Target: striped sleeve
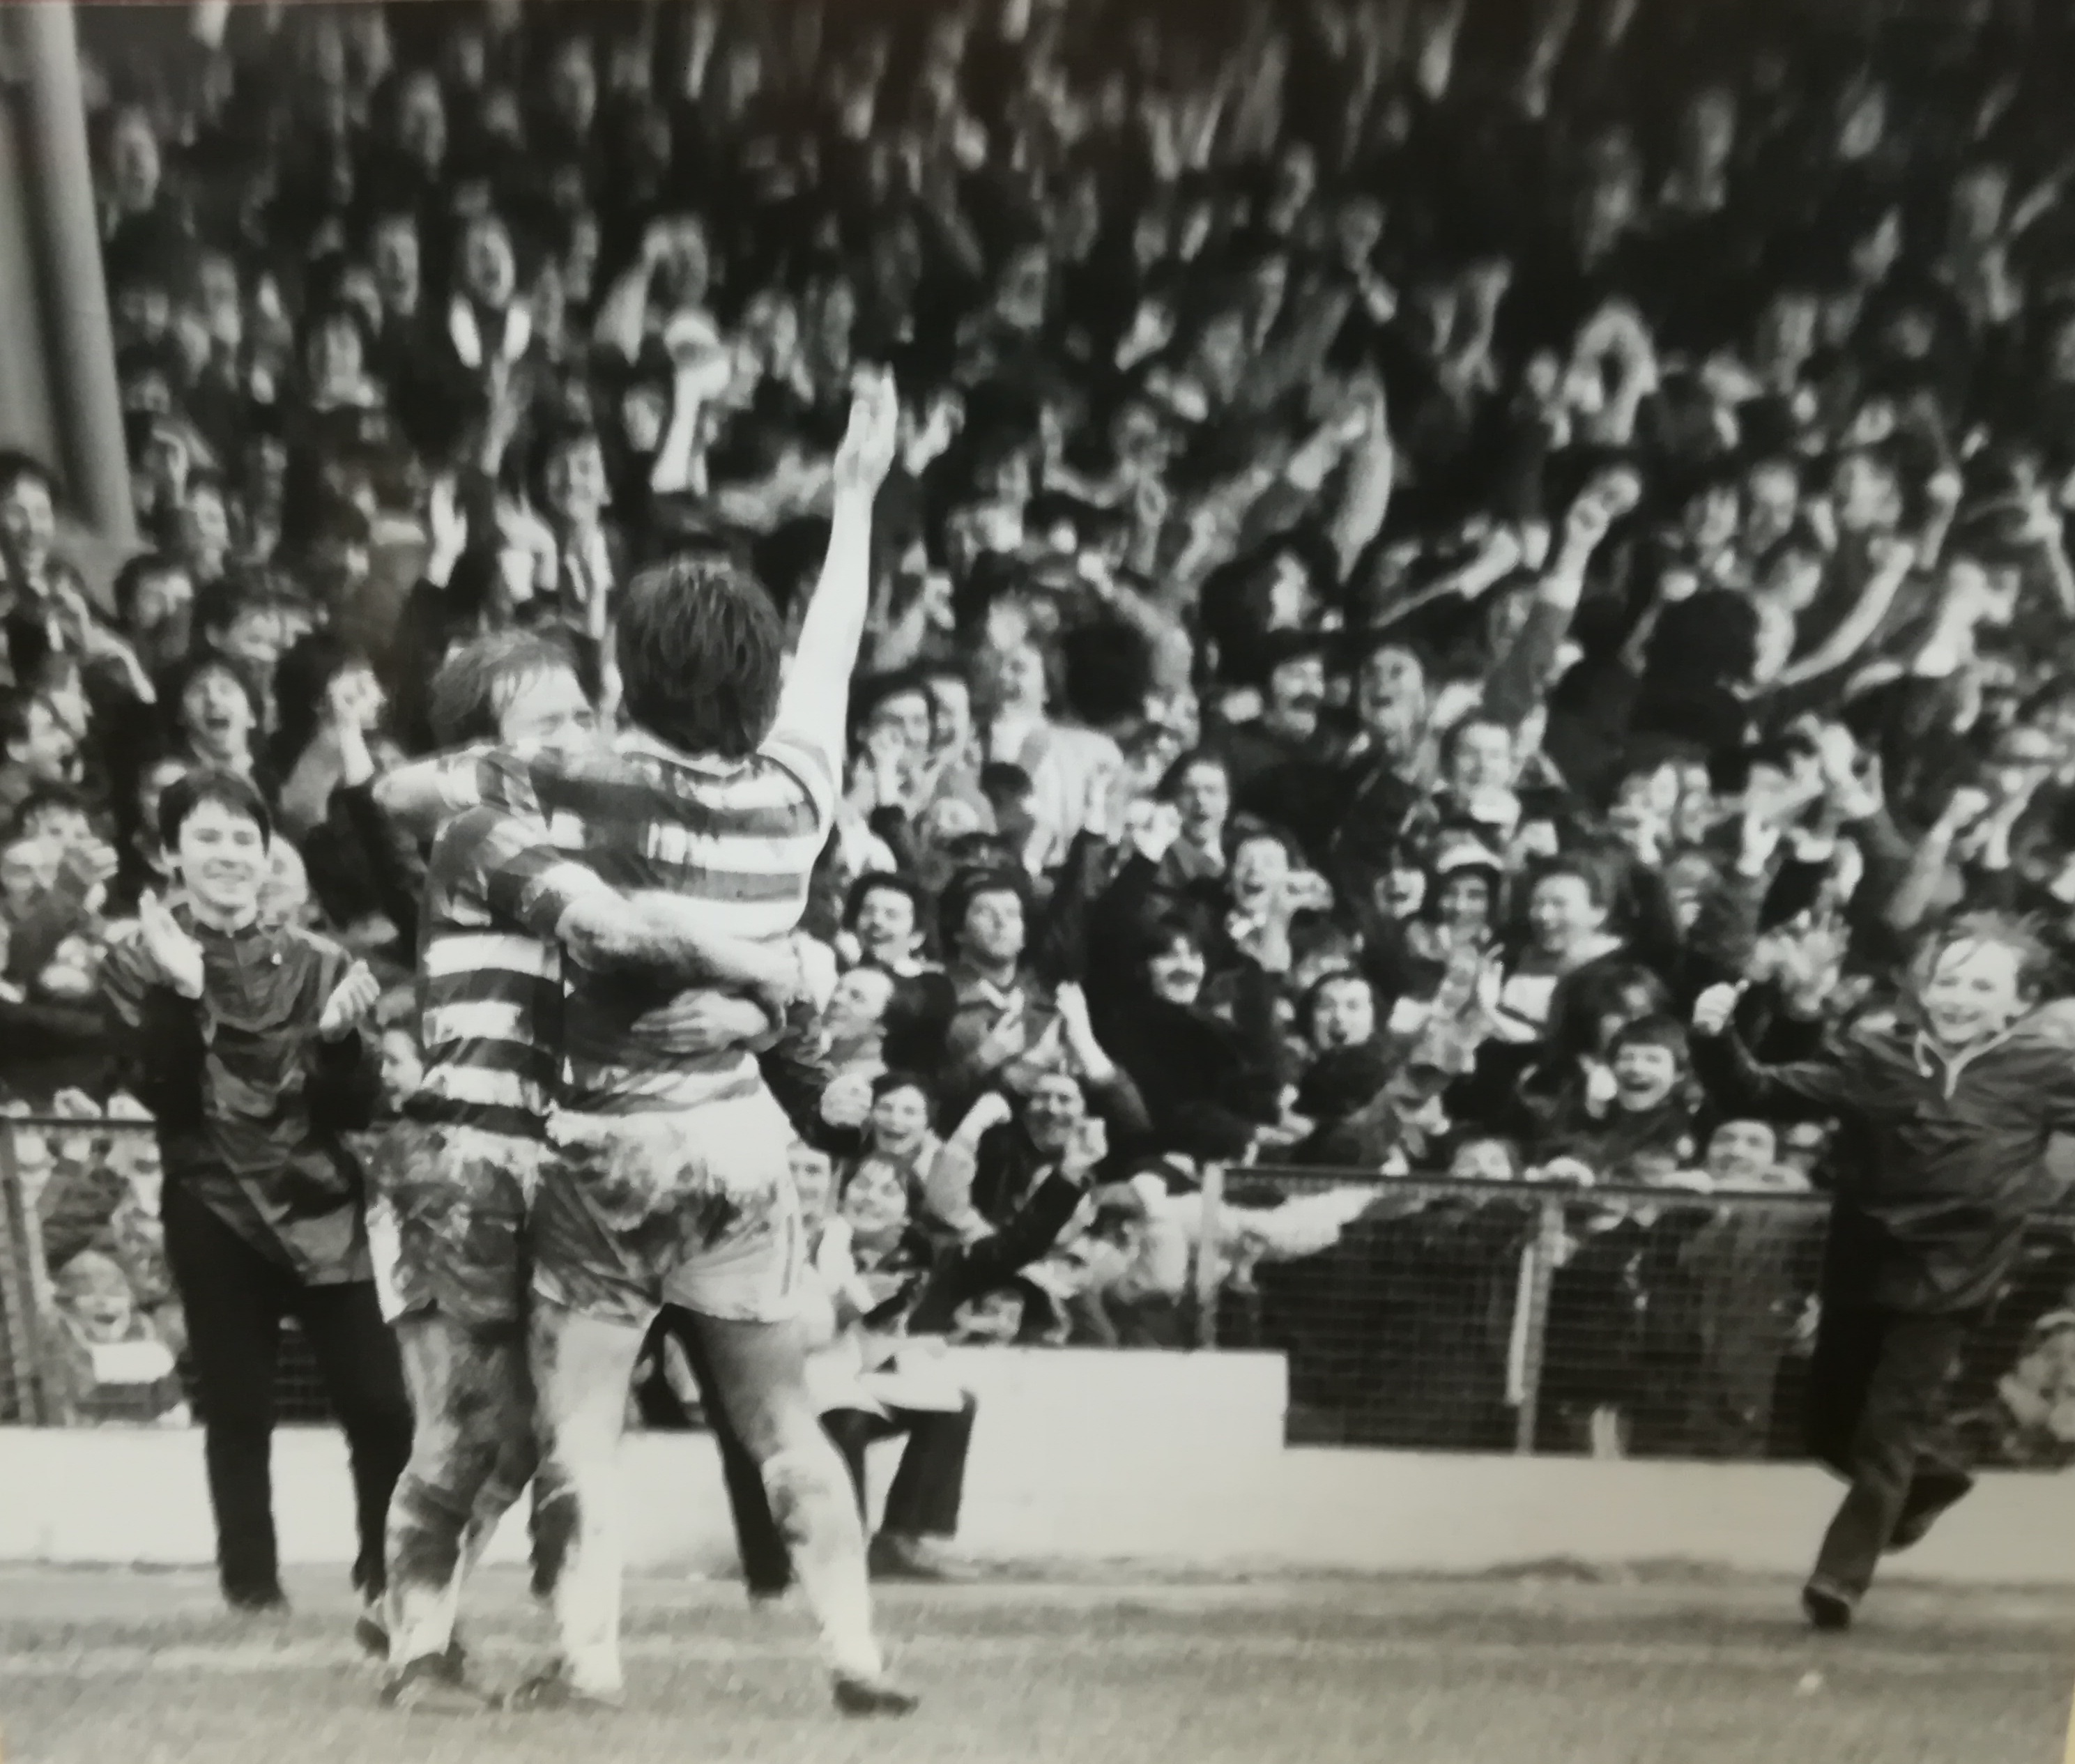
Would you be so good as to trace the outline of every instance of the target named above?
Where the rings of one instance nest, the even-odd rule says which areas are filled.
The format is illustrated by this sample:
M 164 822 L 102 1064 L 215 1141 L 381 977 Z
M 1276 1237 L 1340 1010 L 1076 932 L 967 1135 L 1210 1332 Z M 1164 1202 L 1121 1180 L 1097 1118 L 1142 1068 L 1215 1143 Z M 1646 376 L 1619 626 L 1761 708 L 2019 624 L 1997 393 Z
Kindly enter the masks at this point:
M 425 761 L 441 814 L 451 817 L 486 805 L 514 814 L 539 815 L 540 810 L 532 778 L 532 752 L 526 748 L 495 749 L 479 745 L 462 749 Z
M 490 750 L 481 754 L 474 769 L 474 801 L 500 810 L 507 814 L 535 820 L 544 819 L 544 812 L 536 778 L 533 750 L 519 748 Z
M 557 848 L 540 823 L 485 808 L 458 818 L 450 833 L 483 880 L 486 899 L 493 913 L 542 939 L 553 939 L 569 909 L 582 899 L 613 895 L 615 892 L 585 864 Z
M 487 750 L 478 745 L 423 761 L 423 768 L 429 772 L 440 811 L 445 815 L 456 814 L 478 805 L 481 802 L 480 781 L 483 760 Z M 419 767 L 408 768 L 413 776 L 421 775 Z
M 806 791 L 813 811 L 816 832 L 824 839 L 834 823 L 840 787 L 840 756 L 831 755 L 818 742 L 781 724 L 766 739 L 759 751 L 762 756 L 793 776 Z

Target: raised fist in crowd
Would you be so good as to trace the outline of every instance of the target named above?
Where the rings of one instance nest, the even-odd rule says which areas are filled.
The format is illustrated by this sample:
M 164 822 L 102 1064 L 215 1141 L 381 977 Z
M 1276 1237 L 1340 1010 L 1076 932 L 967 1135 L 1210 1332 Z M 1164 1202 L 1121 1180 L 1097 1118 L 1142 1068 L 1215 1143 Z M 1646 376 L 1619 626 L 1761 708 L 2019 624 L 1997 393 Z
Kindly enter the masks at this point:
M 1694 1033 L 1703 1038 L 1713 1039 L 1726 1032 L 1733 1019 L 1742 994 L 1739 987 L 1725 983 L 1712 988 L 1701 994 L 1695 1006 L 1692 1021 Z

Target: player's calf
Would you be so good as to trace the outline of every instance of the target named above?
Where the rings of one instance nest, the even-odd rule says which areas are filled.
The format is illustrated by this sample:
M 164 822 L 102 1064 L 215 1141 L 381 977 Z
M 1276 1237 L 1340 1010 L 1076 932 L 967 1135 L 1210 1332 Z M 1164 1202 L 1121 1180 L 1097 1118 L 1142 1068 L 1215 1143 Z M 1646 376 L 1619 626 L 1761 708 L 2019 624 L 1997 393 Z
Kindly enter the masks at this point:
M 513 1706 L 543 1706 L 542 1697 L 606 1704 L 618 1700 L 623 1685 L 619 1640 L 622 1568 L 617 1479 L 618 1451 L 625 1417 L 625 1395 L 645 1329 L 638 1323 L 583 1315 L 544 1299 L 536 1304 L 532 1323 L 532 1359 L 542 1457 L 536 1473 L 533 1530 L 536 1590 L 547 1593 L 553 1610 L 561 1653 L 556 1667 L 536 1682 L 532 1700 Z
M 454 1634 L 462 1580 L 516 1491 L 503 1487 L 499 1472 L 516 1460 L 511 1435 L 524 1422 L 524 1385 L 516 1337 L 509 1330 L 470 1328 L 434 1310 L 401 1319 L 398 1324 L 419 1416 L 412 1457 L 391 1502 L 387 1542 L 388 1657 L 400 1672 L 421 1660 L 455 1662 Z
M 774 1520 L 786 1541 L 796 1576 L 819 1623 L 837 1706 L 847 1716 L 905 1715 L 917 1706 L 919 1699 L 890 1679 L 873 1631 L 864 1538 L 847 1472 L 839 1455 L 823 1437 L 816 1442 L 800 1442 L 766 1459 L 762 1472 Z

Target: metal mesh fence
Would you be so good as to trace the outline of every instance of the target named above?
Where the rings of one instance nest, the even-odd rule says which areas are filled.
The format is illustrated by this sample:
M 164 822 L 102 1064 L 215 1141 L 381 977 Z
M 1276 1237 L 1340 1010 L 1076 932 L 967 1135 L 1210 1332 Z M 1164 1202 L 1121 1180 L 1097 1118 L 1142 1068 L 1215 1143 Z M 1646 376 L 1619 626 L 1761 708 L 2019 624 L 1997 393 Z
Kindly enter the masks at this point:
M 1798 1436 L 1795 1380 L 1804 1360 L 1823 1235 L 1822 1204 L 1804 1199 L 1707 1198 L 1659 1193 L 1389 1182 L 1319 1254 L 1238 1267 L 1225 1282 L 1217 1315 L 1220 1344 L 1282 1351 L 1290 1362 L 1291 1443 L 1736 1459 L 1789 1455 Z M 1344 1184 L 1344 1178 L 1249 1171 L 1227 1186 L 1228 1218 Z
M 40 1223 L 18 1174 L 11 1134 L 0 1133 L 0 1422 L 48 1424 L 61 1418 L 43 1376 L 47 1356 L 43 1334 L 51 1304 Z
M 56 1426 L 106 1419 L 179 1422 L 199 1414 L 180 1308 L 164 1255 L 155 1135 L 148 1122 L 127 1120 L 13 1117 L 0 1133 L 0 1422 Z M 292 1315 L 282 1320 L 275 1388 L 276 1417 L 286 1423 L 323 1423 L 330 1413 L 315 1363 Z M 127 1348 L 152 1341 L 166 1348 L 171 1369 L 163 1378 L 143 1378 L 133 1356 L 122 1371 L 136 1385 L 111 1388 L 97 1380 L 90 1340 Z M 94 1258 L 99 1278 L 81 1277 L 87 1257 Z
M 1469 1196 L 1441 1185 L 1373 1182 L 1373 1194 L 1327 1247 L 1309 1256 L 1252 1257 L 1230 1247 L 1237 1220 L 1297 1198 L 1343 1191 L 1354 1184 L 1332 1175 L 1232 1171 L 1220 1199 L 1225 1265 L 1218 1279 L 1214 1331 L 1218 1346 L 1280 1351 L 1290 1364 L 1290 1442 L 1504 1451 L 1533 1444 L 1537 1404 L 1534 1377 L 1548 1310 L 1541 1243 L 1544 1211 L 1531 1192 Z
M 1827 1203 L 1820 1197 L 1394 1181 L 1311 1172 L 1245 1170 L 1220 1185 L 1221 1243 L 1245 1242 L 1247 1213 L 1365 1185 L 1369 1191 L 1328 1245 L 1300 1257 L 1254 1260 L 1224 1248 L 1224 1266 L 1198 1280 L 1216 1292 L 1212 1321 L 1218 1345 L 1278 1351 L 1290 1364 L 1289 1443 L 1725 1460 L 1802 1456 L 1809 1354 L 1815 1338 Z M 1973 1341 L 1953 1398 L 1957 1422 L 1978 1462 L 2013 1467 L 2056 1467 L 2075 1459 L 2075 1216 L 2038 1220 L 2019 1266 Z
M 1742 1195 L 1390 1179 L 1362 1174 L 1249 1169 L 1208 1172 L 1195 1221 L 1194 1261 L 1182 1291 L 1153 1301 L 1158 1326 L 1071 1335 L 1128 1346 L 1269 1350 L 1287 1358 L 1290 1444 L 1717 1460 L 1800 1456 L 1826 1208 L 1820 1196 Z M 14 1119 L 0 1135 L 0 1422 L 46 1425 L 110 1418 L 179 1422 L 199 1414 L 157 1215 L 156 1157 L 143 1122 Z M 1954 1398 L 1959 1426 L 1979 1462 L 2051 1468 L 2075 1461 L 2075 1215 L 2039 1221 L 2020 1265 L 1974 1340 Z M 143 1411 L 98 1406 L 79 1385 L 78 1258 L 90 1253 L 120 1269 L 130 1331 L 172 1350 L 168 1387 Z M 316 1365 L 292 1317 L 284 1320 L 275 1378 L 276 1414 L 284 1422 L 324 1422 L 329 1412 Z

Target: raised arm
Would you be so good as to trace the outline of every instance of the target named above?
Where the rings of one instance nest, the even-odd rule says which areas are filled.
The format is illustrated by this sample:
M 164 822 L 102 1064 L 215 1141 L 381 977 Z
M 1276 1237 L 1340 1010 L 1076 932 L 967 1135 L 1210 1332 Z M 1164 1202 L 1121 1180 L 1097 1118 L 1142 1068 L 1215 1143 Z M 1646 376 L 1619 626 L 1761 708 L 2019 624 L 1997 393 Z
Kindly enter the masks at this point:
M 908 1319 L 908 1332 L 918 1335 L 939 1333 L 949 1328 L 957 1306 L 1000 1286 L 1046 1254 L 1072 1223 L 1086 1200 L 1090 1177 L 1106 1151 L 1098 1122 L 1085 1122 L 1059 1166 L 1046 1174 L 1003 1229 L 973 1240 L 945 1253 L 933 1269 Z
M 1775 685 L 1783 689 L 1818 678 L 1855 658 L 1887 617 L 1899 590 L 1916 563 L 1916 551 L 1907 540 L 1890 540 L 1876 557 L 1873 571 L 1856 604 L 1835 632 L 1813 652 L 1781 672 Z
M 1696 1072 L 1709 1095 L 1723 1108 L 1777 1120 L 1825 1119 L 1849 1108 L 1854 1098 L 1849 1074 L 1837 1059 L 1821 1057 L 1786 1065 L 1760 1066 L 1743 1046 L 1731 1023 L 1741 989 L 1721 985 L 1704 994 L 1695 1008 L 1691 1049 Z
M 859 376 L 847 432 L 836 458 L 830 545 L 822 572 L 805 616 L 780 703 L 773 743 L 802 748 L 832 779 L 840 777 L 844 757 L 850 689 L 869 609 L 872 508 L 876 495 L 894 459 L 898 437 L 898 401 L 891 375 L 876 371 Z
M 1013 1109 L 1000 1092 L 990 1091 L 979 1097 L 956 1129 L 946 1139 L 925 1177 L 926 1211 L 963 1241 L 972 1241 L 988 1235 L 990 1226 L 972 1203 L 971 1191 L 978 1170 L 981 1142 L 988 1133 L 1013 1120 Z
M 1552 681 L 1558 656 L 1583 598 L 1586 572 L 1613 520 L 1633 507 L 1636 498 L 1626 478 L 1596 482 L 1572 505 L 1556 553 L 1539 581 L 1527 623 L 1494 660 L 1485 686 L 1482 710 L 1518 729 L 1540 707 Z

